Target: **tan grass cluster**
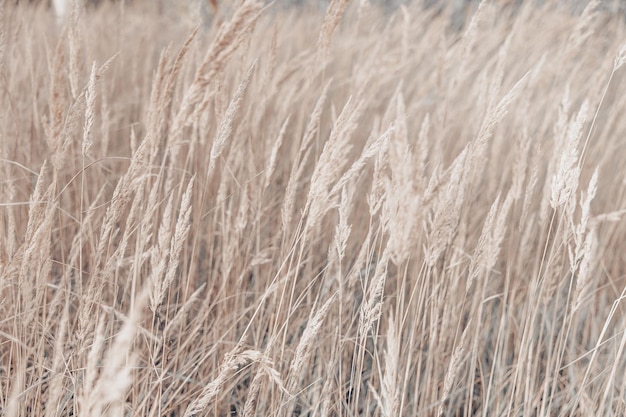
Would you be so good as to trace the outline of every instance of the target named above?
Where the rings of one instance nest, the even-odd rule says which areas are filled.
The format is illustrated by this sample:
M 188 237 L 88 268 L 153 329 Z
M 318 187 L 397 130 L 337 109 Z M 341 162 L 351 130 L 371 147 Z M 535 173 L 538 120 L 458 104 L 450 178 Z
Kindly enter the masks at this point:
M 106 3 L 97 9 L 75 8 L 61 26 L 49 9 L 10 2 L 0 2 L 0 323 L 0 413 L 4 416 L 384 416 L 610 416 L 626 414 L 626 219 L 626 146 L 624 76 L 626 25 L 594 2 L 578 15 L 565 6 L 504 5 L 483 1 L 459 32 L 447 12 L 409 3 L 391 12 L 364 1 L 332 0 L 327 11 L 269 6 L 259 0 L 242 0 L 218 21 L 199 29 L 138 6 Z

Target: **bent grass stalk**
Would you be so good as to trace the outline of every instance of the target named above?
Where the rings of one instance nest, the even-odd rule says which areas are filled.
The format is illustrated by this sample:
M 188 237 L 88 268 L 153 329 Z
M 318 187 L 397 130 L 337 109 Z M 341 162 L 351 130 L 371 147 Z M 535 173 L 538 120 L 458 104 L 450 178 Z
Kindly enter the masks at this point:
M 249 0 L 221 8 L 213 24 L 193 29 L 181 19 L 162 16 L 153 3 L 138 1 L 122 6 L 108 2 L 73 9 L 61 25 L 45 4 L 3 2 L 0 25 L 0 139 L 0 408 L 6 416 L 136 415 L 418 415 L 619 415 L 624 409 L 624 263 L 621 245 L 626 239 L 622 138 L 626 132 L 620 71 L 626 59 L 623 22 L 593 3 L 579 16 L 566 9 L 482 2 L 458 33 L 445 14 L 423 9 L 417 2 L 383 10 L 373 3 L 333 0 L 327 10 L 286 7 Z

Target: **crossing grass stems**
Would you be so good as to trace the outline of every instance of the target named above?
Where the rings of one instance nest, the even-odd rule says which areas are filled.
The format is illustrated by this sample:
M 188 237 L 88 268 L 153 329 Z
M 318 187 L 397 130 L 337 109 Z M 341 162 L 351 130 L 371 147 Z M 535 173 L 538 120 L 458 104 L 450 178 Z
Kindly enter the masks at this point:
M 626 99 L 623 90 L 625 24 L 592 2 L 579 16 L 555 4 L 513 6 L 483 1 L 459 32 L 447 12 L 409 3 L 391 13 L 367 2 L 330 1 L 327 11 L 277 7 L 254 0 L 245 0 L 210 25 L 197 28 L 138 7 L 104 4 L 95 10 L 75 7 L 62 23 L 43 8 L 2 1 L 0 24 L 0 202 L 0 410 L 4 416 L 198 416 L 202 415 L 341 416 L 612 416 L 626 413 L 625 261 L 621 244 L 626 240 L 626 200 L 623 171 Z

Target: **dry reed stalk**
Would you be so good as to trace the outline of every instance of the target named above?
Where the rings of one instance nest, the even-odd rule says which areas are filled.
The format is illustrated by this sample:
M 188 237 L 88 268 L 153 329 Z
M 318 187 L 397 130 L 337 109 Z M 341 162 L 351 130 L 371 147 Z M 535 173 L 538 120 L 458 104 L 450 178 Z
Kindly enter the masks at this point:
M 335 302 L 335 297 L 333 294 L 316 312 L 311 314 L 301 338 L 298 344 L 289 368 L 288 378 L 286 384 L 286 394 L 292 397 L 287 400 L 287 405 L 285 415 L 288 416 L 292 415 L 293 402 L 294 398 L 293 396 L 300 381 L 304 367 L 310 356 L 314 346 L 314 340 L 318 337 L 322 325 L 326 317 L 331 306 Z
M 589 223 L 589 229 L 595 230 L 601 223 L 608 222 L 616 222 L 620 221 L 623 215 L 626 214 L 626 210 L 619 210 L 617 211 L 604 213 L 596 216 L 592 217 Z
M 557 170 L 553 178 L 551 190 L 550 205 L 555 210 L 569 201 L 569 199 L 575 192 L 578 186 L 580 171 L 578 164 L 579 159 L 578 148 L 582 133 L 583 126 L 587 118 L 588 110 L 588 103 L 584 101 L 575 119 L 572 120 L 567 127 L 566 135 L 564 138 L 564 148 L 558 158 Z
M 591 202 L 594 198 L 597 192 L 598 170 L 596 169 L 589 183 L 586 195 L 581 196 L 580 207 L 581 211 L 579 224 L 574 228 L 574 248 L 568 247 L 568 252 L 570 264 L 570 271 L 576 277 L 572 311 L 572 315 L 579 309 L 582 304 L 583 298 L 591 282 L 590 275 L 591 264 L 595 250 L 596 242 L 595 230 L 590 227 L 591 210 L 590 209 Z
M 573 231 L 574 239 L 574 249 L 569 248 L 570 267 L 573 274 L 576 270 L 579 262 L 583 254 L 582 246 L 583 247 L 586 234 L 588 229 L 591 216 L 591 203 L 597 193 L 598 177 L 598 171 L 597 167 L 589 182 L 587 192 L 581 196 L 580 205 L 580 219 L 579 224 L 575 226 Z
M 11 387 L 6 396 L 6 404 L 5 408 L 7 417 L 17 417 L 24 414 L 23 407 L 23 401 L 21 401 L 20 396 L 25 389 L 26 369 L 26 363 L 20 363 L 19 356 L 14 373 L 16 374 L 10 384 Z
M 400 364 L 401 342 L 392 314 L 389 315 L 388 328 L 386 338 L 387 346 L 384 353 L 384 374 L 382 378 L 381 391 L 380 400 L 381 398 L 381 412 L 384 417 L 398 416 L 400 401 L 400 391 L 398 386 L 399 382 L 398 380 L 400 369 Z
M 5 3 L 7 3 L 3 0 L 0 3 L 0 74 L 5 74 L 5 63 L 6 55 L 7 39 L 5 20 Z
M 608 376 L 601 403 L 597 414 L 601 415 L 606 414 L 607 416 L 611 412 L 613 407 L 610 406 L 614 401 L 608 397 L 615 396 L 617 390 L 615 386 L 615 378 L 619 367 L 621 372 L 623 368 L 619 364 L 620 361 L 615 361 L 611 368 L 611 372 L 609 378 Z M 616 354 L 616 358 L 623 358 L 624 352 L 626 345 L 626 331 L 622 335 Z
M 613 69 L 614 73 L 616 71 L 622 66 L 626 63 L 626 43 L 623 43 L 619 51 L 614 60 Z
M 86 91 L 86 95 L 85 100 L 86 100 L 85 119 L 83 130 L 82 151 L 83 157 L 88 155 L 93 144 L 93 131 L 92 133 L 95 115 L 95 101 L 96 93 L 95 89 L 97 68 L 94 61 Z
M 378 321 L 382 313 L 384 289 L 388 274 L 387 268 L 390 255 L 390 250 L 388 245 L 377 262 L 372 280 L 367 289 L 367 296 L 359 311 L 358 334 L 363 342 L 366 338 L 374 323 Z
M 578 266 L 576 276 L 575 290 L 573 298 L 574 302 L 572 308 L 572 314 L 579 310 L 583 303 L 584 298 L 587 294 L 588 290 L 592 283 L 591 275 L 594 257 L 595 247 L 597 246 L 595 232 L 592 230 L 587 233 L 585 240 L 584 245 L 581 249 L 582 253 L 581 257 L 578 262 Z
M 410 259 L 412 250 L 417 244 L 418 229 L 422 222 L 421 213 L 425 211 L 423 196 L 418 191 L 418 185 L 414 183 L 420 174 L 415 169 L 424 169 L 415 165 L 416 158 L 413 152 L 409 139 L 408 127 L 406 121 L 407 117 L 403 94 L 398 90 L 396 97 L 394 114 L 396 130 L 388 146 L 388 163 L 390 174 L 379 187 L 383 187 L 385 191 L 384 201 L 382 205 L 381 221 L 389 238 L 388 245 L 391 250 L 391 258 L 397 266 Z
M 46 140 L 53 153 L 51 161 L 55 168 L 60 169 L 63 164 L 63 160 L 66 156 L 70 144 L 69 137 L 62 136 L 66 103 L 65 104 L 64 73 L 63 68 L 65 59 L 65 55 L 62 42 L 59 42 L 56 48 L 53 62 L 50 66 L 51 70 L 50 77 L 51 78 L 49 95 L 50 99 L 49 112 L 49 116 L 44 121 L 44 127 L 46 134 Z
M 318 58 L 315 60 L 322 69 L 326 66 L 329 52 L 329 46 L 334 33 L 340 22 L 344 14 L 350 0 L 332 0 L 329 5 L 324 20 L 323 25 L 320 31 L 318 42 Z
M 64 381 L 66 377 L 65 372 L 65 357 L 67 354 L 65 347 L 67 342 L 66 335 L 69 319 L 69 309 L 66 302 L 55 337 L 54 354 L 52 370 L 53 374 L 51 378 L 48 396 L 45 401 L 45 408 L 44 417 L 52 417 L 58 415 L 59 410 L 64 410 L 60 403 L 63 396 L 65 386 Z
M 77 0 L 73 0 L 72 5 L 71 16 L 69 24 L 68 33 L 69 57 L 69 81 L 71 94 L 74 100 L 79 96 L 81 82 L 80 76 L 83 71 L 83 64 L 81 61 L 81 42 L 82 44 L 80 25 L 80 2 Z
M 426 171 L 429 154 L 429 138 L 431 127 L 430 113 L 426 113 L 422 121 L 418 137 L 417 150 L 416 154 L 417 154 L 415 165 L 415 170 L 418 180 L 418 186 L 422 189 L 426 188 L 427 178 Z
M 190 295 L 183 305 L 172 319 L 168 321 L 163 330 L 164 337 L 171 335 L 176 328 L 178 328 L 186 317 L 188 312 L 191 310 L 191 306 L 197 301 L 200 295 L 206 288 L 206 283 L 204 283 Z
M 496 104 L 496 98 L 500 89 L 500 84 L 502 75 L 497 76 L 495 81 L 491 84 L 488 101 L 489 102 L 485 118 L 482 123 L 476 139 L 471 144 L 471 158 L 473 164 L 480 165 L 484 164 L 485 154 L 488 140 L 493 136 L 493 132 L 496 126 L 504 117 L 507 113 L 510 105 L 519 95 L 527 83 L 532 71 L 528 71 L 523 77 L 519 79 L 510 91 Z M 500 50 L 499 66 L 503 66 L 507 51 L 506 45 Z M 498 70 L 504 72 L 503 67 Z M 541 61 L 537 66 L 541 67 Z
M 159 234 L 161 230 L 161 226 L 166 227 L 162 221 L 159 227 L 156 222 L 150 221 L 157 215 L 160 207 L 159 199 L 163 197 L 159 194 L 162 192 L 163 180 L 162 175 L 160 175 L 154 179 L 147 197 L 141 196 L 137 193 L 136 198 L 143 198 L 145 202 L 146 211 L 144 211 L 146 218 L 141 222 L 139 235 L 145 237 L 140 243 L 137 250 L 142 250 L 141 253 L 150 252 L 144 247 L 149 244 L 149 242 L 153 240 L 152 236 L 157 235 L 157 246 L 159 242 Z M 168 218 L 164 213 L 170 209 L 170 200 L 173 199 L 173 195 L 170 195 L 162 215 L 162 218 Z M 139 205 L 132 204 L 133 207 L 139 207 Z M 171 216 L 170 214 L 169 219 L 171 220 Z
M 529 136 L 528 129 L 524 129 L 516 142 L 516 147 L 515 154 L 516 156 L 512 170 L 512 184 L 511 191 L 516 201 L 520 199 L 524 190 L 524 184 L 526 179 L 528 166 L 529 153 L 532 142 Z
M 348 222 L 348 218 L 350 214 L 351 204 L 353 201 L 354 193 L 349 191 L 344 187 L 341 194 L 341 197 L 338 209 L 339 220 L 335 230 L 333 241 L 333 249 L 329 249 L 329 265 L 335 262 L 340 266 L 345 254 L 349 237 L 351 232 L 352 227 Z
M 17 258 L 20 262 L 17 285 L 19 289 L 20 307 L 18 311 L 23 315 L 20 324 L 25 330 L 29 328 L 32 322 L 36 317 L 37 309 L 41 304 L 46 290 L 45 285 L 46 280 L 50 273 L 52 267 L 51 260 L 51 231 L 55 212 L 54 197 L 54 184 L 50 184 L 44 194 L 42 185 L 46 179 L 46 172 L 47 164 L 44 163 L 40 172 L 36 188 L 31 198 L 28 223 L 25 239 L 21 249 L 21 259 Z
M 278 152 L 281 146 L 291 117 L 289 115 L 283 123 L 281 127 L 277 138 L 272 148 L 269 159 L 268 165 L 266 169 L 264 185 L 264 189 L 268 188 L 276 167 Z
M 126 255 L 128 247 L 132 245 L 139 222 L 146 220 L 141 218 L 144 213 L 144 187 L 141 183 L 134 196 L 125 219 L 125 229 L 115 248 L 103 266 L 101 273 L 101 278 L 105 281 L 110 278 L 113 279 L 124 267 L 127 262 Z M 146 247 L 146 240 L 150 239 L 152 235 L 139 235 L 135 243 L 137 252 L 130 266 L 129 277 L 132 278 L 124 283 L 125 291 L 130 287 L 132 298 L 137 293 L 138 281 L 135 277 L 136 272 L 142 269 L 144 262 L 150 259 L 148 253 L 138 251 Z M 92 238 L 92 241 L 96 242 L 96 238 Z M 131 299 L 131 306 L 133 302 Z
M 47 191 L 44 191 L 48 176 L 48 164 L 47 160 L 44 160 L 41 166 L 30 201 L 28 213 L 28 221 L 25 232 L 24 241 L 29 242 L 34 240 L 35 232 L 38 226 L 44 219 L 46 211 L 46 205 L 45 207 L 46 198 L 51 196 L 51 190 L 49 185 Z
M 448 94 L 456 88 L 459 81 L 464 75 L 464 71 L 469 67 L 465 63 L 470 59 L 472 50 L 475 45 L 478 30 L 478 26 L 484 17 L 487 1 L 481 0 L 475 11 L 472 15 L 466 30 L 463 33 L 460 46 L 459 47 L 460 51 L 458 52 L 459 56 L 458 65 L 454 74 L 448 85 Z
M 381 148 L 375 158 L 372 182 L 370 193 L 368 194 L 367 201 L 369 208 L 370 217 L 375 218 L 383 207 L 387 193 L 388 180 L 385 172 L 389 167 L 389 139 L 382 144 Z
M 297 192 L 297 187 L 304 170 L 306 161 L 310 152 L 310 145 L 320 129 L 320 121 L 330 86 L 332 80 L 329 80 L 326 84 L 319 97 L 310 116 L 302 141 L 299 148 L 299 154 L 293 165 L 285 191 L 285 196 L 281 210 L 282 229 L 284 234 L 290 229 Z
M 260 367 L 252 381 L 244 407 L 243 416 L 248 417 L 254 416 L 258 405 L 258 398 L 262 384 L 262 377 L 265 377 L 284 393 L 289 394 L 284 385 L 279 372 L 275 369 L 271 360 L 268 359 L 260 363 Z
M 209 163 L 206 175 L 206 183 L 208 183 L 213 173 L 218 159 L 224 150 L 228 141 L 233 134 L 233 128 L 234 122 L 242 102 L 242 101 L 257 63 L 251 65 L 234 95 L 229 104 L 219 126 L 216 137 L 212 145 L 209 159 Z
M 155 73 L 152 78 L 151 89 L 146 115 L 147 123 L 147 135 L 156 137 L 151 143 L 154 144 L 150 154 L 149 162 L 154 163 L 157 156 L 164 153 L 163 149 L 166 145 L 166 138 L 167 124 L 169 121 L 168 112 L 171 101 L 166 99 L 167 95 L 166 84 L 173 79 L 167 76 L 172 76 L 173 71 L 167 74 L 167 68 L 169 51 L 169 47 L 161 52 L 159 62 L 156 67 Z M 133 151 L 137 147 L 130 145 Z M 172 84 L 169 88 L 173 88 Z
M 539 180 L 539 168 L 541 151 L 542 149 L 540 144 L 537 144 L 531 158 L 531 162 L 530 173 L 528 181 L 524 191 L 524 195 L 521 214 L 520 216 L 519 229 L 521 230 L 526 222 L 527 217 L 528 217 L 534 194 Z
M 177 221 L 172 239 L 170 251 L 170 260 L 165 277 L 164 285 L 167 289 L 172 282 L 175 274 L 178 267 L 183 245 L 186 241 L 191 228 L 190 221 L 192 206 L 191 201 L 195 177 L 192 177 L 187 186 L 187 188 L 181 199 L 181 204 Z
M 273 100 L 276 96 L 277 91 L 275 83 L 276 71 L 276 57 L 278 46 L 278 26 L 274 25 L 272 31 L 269 55 L 266 59 L 261 60 L 262 64 L 259 69 L 261 72 L 260 77 L 260 81 L 257 86 L 255 96 L 257 99 L 258 107 L 252 116 L 251 128 L 258 131 L 263 130 L 266 121 L 267 111 L 273 107 Z M 250 45 L 244 57 L 255 53 L 249 49 L 253 45 L 253 39 L 249 38 Z M 275 121 L 283 119 L 283 112 L 274 112 Z M 240 71 L 243 72 L 245 61 L 243 58 Z
M 593 23 L 598 15 L 598 8 L 601 3 L 597 0 L 590 0 L 587 4 L 581 15 L 574 26 L 567 43 L 567 54 L 572 53 L 583 46 L 586 40 L 590 38 L 594 33 Z
M 479 276 L 482 271 L 489 271 L 495 266 L 501 251 L 501 246 L 506 229 L 506 221 L 515 197 L 511 188 L 504 201 L 500 205 L 500 196 L 497 197 L 490 210 L 487 216 L 469 267 L 466 289 L 466 294 L 472 289 L 472 285 Z
M 102 363 L 102 371 L 95 381 L 91 375 L 91 379 L 94 383 L 93 388 L 88 395 L 89 408 L 85 411 L 95 415 L 124 416 L 124 401 L 133 381 L 131 373 L 135 359 L 133 352 L 134 343 L 139 322 L 143 315 L 143 310 L 147 304 L 149 290 L 143 289 L 139 293 L 131 311 L 128 317 L 105 354 Z
M 335 397 L 337 394 L 333 391 L 337 389 L 332 381 L 326 381 L 322 390 L 322 402 L 319 413 L 320 417 L 327 417 L 331 415 L 335 415 L 337 408 L 337 403 L 340 401 L 335 401 Z M 328 370 L 326 374 L 329 375 L 331 374 L 330 370 L 332 367 L 333 362 L 330 362 L 328 366 Z
M 2 235 L 6 236 L 5 243 L 0 251 L 0 276 L 4 276 L 4 271 L 12 261 L 16 253 L 18 246 L 17 238 L 18 236 L 16 222 L 16 215 L 14 207 L 9 206 L 4 208 L 6 211 L 6 225 L 4 222 L 0 222 L 2 225 L 4 233 Z M 12 177 L 10 167 L 5 167 L 2 171 L 4 177 L 8 179 L 5 183 L 5 189 L 4 194 L 9 204 L 14 202 L 16 198 L 16 188 L 14 182 L 10 178 Z
M 468 331 L 472 326 L 471 318 L 463 332 L 460 340 L 456 346 L 450 359 L 445 377 L 441 395 L 440 396 L 440 404 L 437 411 L 437 416 L 440 417 L 444 414 L 445 401 L 447 401 L 457 375 L 463 363 L 463 359 L 466 353 L 467 345 L 466 347 Z
M 99 372 L 99 365 L 102 350 L 104 345 L 104 320 L 100 319 L 96 327 L 93 340 L 87 356 L 86 367 L 81 386 L 77 387 L 77 404 L 80 410 L 87 413 L 95 407 L 95 399 L 92 394 L 95 388 Z
M 239 206 L 236 215 L 233 220 L 234 234 L 236 237 L 241 239 L 245 230 L 249 220 L 250 202 L 250 195 L 248 187 L 245 187 L 242 191 L 240 198 Z
M 205 386 L 199 396 L 194 399 L 188 406 L 184 412 L 183 417 L 192 417 L 204 411 L 215 399 L 222 391 L 227 381 L 243 366 L 250 362 L 268 363 L 271 364 L 271 360 L 265 358 L 263 354 L 257 351 L 251 350 L 242 351 L 237 347 L 224 356 L 224 360 L 220 368 L 219 373 L 215 379 Z M 271 375 L 278 377 L 274 372 L 270 372 Z
M 165 295 L 174 280 L 176 274 L 183 245 L 186 241 L 191 227 L 190 220 L 192 191 L 195 177 L 189 181 L 186 190 L 182 197 L 180 208 L 174 231 L 172 234 L 173 216 L 173 196 L 170 196 L 163 215 L 161 226 L 159 229 L 157 248 L 152 252 L 152 260 L 153 268 L 151 277 L 150 308 L 154 313 L 158 307 L 163 301 Z
M 111 203 L 107 208 L 102 224 L 100 234 L 95 251 L 94 264 L 92 272 L 92 278 L 89 282 L 85 298 L 81 302 L 81 306 L 78 314 L 79 318 L 79 326 L 77 334 L 78 339 L 82 341 L 90 330 L 92 322 L 90 316 L 94 303 L 100 299 L 106 282 L 101 275 L 106 268 L 107 258 L 107 246 L 111 244 L 118 231 L 117 224 L 121 219 L 132 200 L 131 197 L 143 187 L 143 178 L 140 174 L 144 161 L 151 146 L 149 137 L 146 137 L 140 144 L 132 158 L 128 169 L 116 186 L 112 198 Z
M 358 253 L 352 265 L 347 277 L 347 284 L 348 288 L 353 288 L 357 285 L 357 281 L 362 280 L 368 276 L 370 272 L 374 269 L 375 265 L 373 262 L 370 262 L 373 250 L 372 245 L 373 233 L 372 229 L 368 229 L 367 234 L 362 242 Z M 357 300 L 349 300 L 351 303 Z
M 170 128 L 170 145 L 172 149 L 176 150 L 184 127 L 197 121 L 204 108 L 198 106 L 204 101 L 206 89 L 210 85 L 232 57 L 237 49 L 249 34 L 249 30 L 255 23 L 260 15 L 261 3 L 257 0 L 244 0 L 237 8 L 231 20 L 227 23 L 221 26 L 215 38 L 196 72 L 193 82 L 186 92 L 182 102 Z
M 433 209 L 434 213 L 427 240 L 427 246 L 425 249 L 425 260 L 428 265 L 433 266 L 443 251 L 450 245 L 458 227 L 460 212 L 465 196 L 466 181 L 463 174 L 467 163 L 468 151 L 466 147 L 456 158 L 450 168 L 450 175 L 445 188 L 441 193 L 438 198 Z
M 392 125 L 385 131 L 366 145 L 358 159 L 356 160 L 334 184 L 327 195 L 328 200 L 340 195 L 340 190 L 343 190 L 348 183 L 358 178 L 368 161 L 381 152 L 381 149 L 386 149 L 395 130 L 395 126 Z
M 278 372 L 274 370 L 270 373 L 257 371 L 252 381 L 245 401 L 243 415 L 246 417 L 251 417 L 255 415 L 258 406 L 259 396 L 262 388 L 263 377 L 267 375 L 270 379 L 278 382 L 277 386 L 281 389 L 282 392 L 288 396 L 290 395 Z M 264 351 L 264 356 L 270 360 L 269 355 L 272 350 L 276 348 L 276 344 L 280 337 L 275 333 L 270 336 Z M 259 303 L 259 308 L 264 304 L 267 298 L 282 284 L 278 282 L 273 282 L 269 288 L 264 293 Z M 244 334 L 249 330 L 249 325 L 244 332 Z M 258 307 L 254 314 L 255 314 L 259 311 Z M 275 372 L 276 378 L 272 377 Z
M 169 48 L 162 52 L 157 70 L 152 82 L 151 94 L 149 104 L 147 111 L 147 129 L 150 135 L 156 135 L 155 146 L 163 143 L 170 121 L 169 113 L 173 104 L 174 92 L 177 79 L 182 69 L 185 57 L 189 51 L 198 31 L 196 28 L 189 36 L 180 49 L 173 62 L 168 67 L 168 57 Z M 156 146 L 149 161 L 153 162 L 159 150 Z
M 324 147 L 316 164 L 315 169 L 311 177 L 309 191 L 306 201 L 304 211 L 307 215 L 304 231 L 305 236 L 316 227 L 331 205 L 327 197 L 329 188 L 338 178 L 347 161 L 347 155 L 352 147 L 350 141 L 362 109 L 362 103 L 355 102 L 351 97 L 345 104 L 341 113 L 335 122 L 329 138 Z
M 491 207 L 488 213 L 480 236 L 470 265 L 466 287 L 466 295 L 472 288 L 473 282 L 477 279 L 479 274 L 481 271 L 482 264 L 492 248 L 491 243 L 492 237 L 495 227 L 497 213 L 500 208 L 500 196 L 499 194 Z M 491 267 L 485 264 L 487 270 Z
M 108 94 L 113 88 L 105 80 L 101 80 L 100 84 L 102 93 L 101 96 L 101 109 L 100 138 L 99 155 L 103 156 L 108 154 L 110 150 L 110 145 L 113 134 L 111 128 L 113 123 L 112 116 L 113 111 L 111 107 L 110 100 Z
M 410 53 L 411 49 L 411 43 L 410 39 L 411 35 L 411 22 L 412 24 L 411 14 L 408 9 L 405 5 L 401 5 L 400 8 L 402 15 L 403 22 L 402 27 L 401 50 L 401 62 L 405 63 L 409 62 Z

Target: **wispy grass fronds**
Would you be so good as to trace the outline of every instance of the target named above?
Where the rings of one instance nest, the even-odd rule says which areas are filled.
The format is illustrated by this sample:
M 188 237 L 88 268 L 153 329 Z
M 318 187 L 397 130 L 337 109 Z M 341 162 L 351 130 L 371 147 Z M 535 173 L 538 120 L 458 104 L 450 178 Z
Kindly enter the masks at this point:
M 311 4 L 291 7 L 254 0 L 212 6 L 216 15 L 194 30 L 184 23 L 198 19 L 183 2 L 74 2 L 61 20 L 41 1 L 0 3 L 0 326 L 0 414 L 10 416 L 320 416 L 611 416 L 624 414 L 626 336 L 624 332 L 626 201 L 624 97 L 625 25 L 608 4 L 593 2 L 586 6 L 481 2 L 460 10 L 409 2 L 395 9 L 389 2 L 332 0 L 325 10 Z

